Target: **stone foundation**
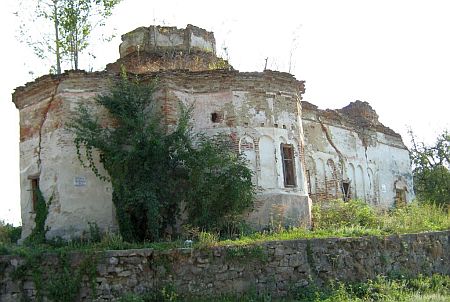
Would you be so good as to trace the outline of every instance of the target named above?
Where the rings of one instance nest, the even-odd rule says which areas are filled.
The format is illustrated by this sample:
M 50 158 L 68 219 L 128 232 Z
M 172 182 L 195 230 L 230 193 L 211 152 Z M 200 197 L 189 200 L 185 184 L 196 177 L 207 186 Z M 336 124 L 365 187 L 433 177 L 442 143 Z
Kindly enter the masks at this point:
M 320 285 L 333 280 L 349 282 L 360 282 L 380 275 L 399 274 L 414 276 L 420 274 L 429 275 L 435 273 L 450 274 L 450 231 L 380 237 L 344 238 L 334 238 L 268 242 L 257 246 L 241 247 L 220 247 L 202 250 L 194 249 L 178 249 L 167 251 L 158 251 L 149 249 L 135 250 L 109 251 L 98 254 L 95 283 L 96 287 L 96 297 L 94 298 L 88 278 L 84 278 L 77 301 L 117 301 L 120 296 L 128 292 L 140 293 L 150 290 L 171 286 L 182 296 L 217 296 L 223 293 L 242 293 L 252 290 L 263 293 L 268 292 L 273 296 L 285 296 L 290 288 L 300 288 L 313 282 Z M 31 276 L 17 280 L 12 279 L 13 272 L 25 262 L 23 258 L 16 256 L 0 256 L 0 302 L 19 301 L 27 296 L 32 301 L 36 300 L 36 288 Z M 44 255 L 41 270 L 44 274 L 43 284 L 47 283 L 59 261 L 57 255 Z M 86 254 L 73 252 L 68 259 L 74 268 L 81 263 Z

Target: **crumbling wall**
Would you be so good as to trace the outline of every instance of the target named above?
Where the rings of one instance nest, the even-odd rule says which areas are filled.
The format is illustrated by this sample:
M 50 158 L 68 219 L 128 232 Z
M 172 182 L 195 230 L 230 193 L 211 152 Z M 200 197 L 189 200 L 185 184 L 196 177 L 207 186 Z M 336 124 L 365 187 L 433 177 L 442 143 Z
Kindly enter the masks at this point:
M 288 74 L 268 71 L 261 73 L 245 73 L 223 70 L 195 72 L 169 70 L 145 74 L 142 79 L 149 81 L 158 78 L 158 85 L 153 96 L 168 131 L 177 124 L 180 103 L 193 107 L 192 122 L 194 132 L 203 132 L 209 135 L 224 133 L 234 141 L 236 150 L 245 154 L 254 173 L 254 182 L 259 188 L 258 202 L 254 210 L 248 214 L 248 220 L 258 226 L 265 226 L 277 216 L 277 222 L 288 225 L 309 224 L 311 204 L 307 194 L 303 162 L 303 142 L 299 104 L 304 89 L 303 84 Z M 65 238 L 81 236 L 91 222 L 97 223 L 102 230 L 116 229 L 114 210 L 111 199 L 111 185 L 98 179 L 87 167 L 82 167 L 77 157 L 72 135 L 64 126 L 76 112 L 78 104 L 83 103 L 108 122 L 107 114 L 94 103 L 96 95 L 106 92 L 113 76 L 105 72 L 100 73 L 70 72 L 59 76 L 45 77 L 16 90 L 14 100 L 21 113 L 21 187 L 22 219 L 24 228 L 23 237 L 28 236 L 34 226 L 34 215 L 31 202 L 32 197 L 30 176 L 38 176 L 40 187 L 46 199 L 51 201 L 47 223 L 49 228 L 48 237 L 61 236 Z M 295 186 L 286 187 L 283 178 L 283 169 L 280 147 L 282 143 L 292 145 L 295 155 Z
M 188 248 L 163 251 L 148 249 L 116 251 L 109 251 L 99 254 L 93 283 L 96 288 L 94 293 L 88 278 L 84 278 L 77 301 L 119 301 L 120 297 L 127 293 L 142 293 L 146 291 L 171 288 L 181 297 L 217 297 L 222 294 L 227 295 L 239 295 L 254 291 L 276 297 L 284 296 L 293 290 L 302 290 L 305 286 L 314 284 L 320 287 L 329 282 L 361 282 L 381 276 L 400 274 L 413 277 L 420 274 L 429 275 L 436 273 L 450 275 L 450 231 L 417 234 L 397 235 L 383 237 L 339 238 L 310 239 L 268 242 L 258 245 L 242 247 L 231 246 L 197 250 Z M 28 298 L 32 301 L 36 301 L 36 286 L 31 275 L 15 280 L 12 275 L 19 266 L 24 265 L 25 260 L 17 256 L 0 256 L 0 266 L 4 270 L 0 274 L 0 301 L 10 302 Z M 43 257 L 44 263 L 40 269 L 43 273 L 44 285 L 59 263 L 58 256 L 49 254 Z M 85 253 L 71 253 L 69 263 L 75 271 L 85 257 L 90 257 Z
M 95 106 L 94 98 L 97 94 L 105 91 L 108 86 L 108 79 L 104 73 L 97 73 L 71 72 L 58 76 L 45 76 L 26 86 L 16 89 L 13 100 L 20 111 L 20 153 L 21 211 L 23 231 L 22 238 L 28 237 L 34 227 L 35 213 L 33 207 L 33 196 L 31 179 L 36 178 L 46 201 L 50 203 L 48 216 L 46 222 L 48 229 L 47 235 L 51 237 L 60 236 L 64 238 L 79 237 L 89 228 L 88 223 L 96 223 L 103 230 L 112 230 L 116 228 L 111 197 L 111 185 L 99 180 L 89 169 L 82 166 L 78 159 L 72 135 L 65 127 L 66 123 L 70 121 L 79 103 L 89 104 L 93 111 L 102 110 Z
M 315 201 L 338 199 L 360 199 L 376 205 L 391 207 L 396 201 L 397 189 L 403 190 L 407 201 L 411 201 L 414 196 L 412 184 L 412 175 L 409 154 L 399 134 L 379 123 L 378 116 L 368 103 L 357 101 L 339 110 L 321 110 L 309 103 L 304 102 L 302 118 L 305 138 L 307 163 L 308 187 L 311 198 Z M 401 187 L 395 185 L 401 183 Z
M 179 73 L 166 71 L 158 74 L 159 88 L 157 93 L 163 101 L 163 115 L 166 119 L 166 124 L 170 127 L 176 125 L 179 102 L 192 107 L 192 123 L 194 132 L 203 132 L 211 135 L 222 133 L 231 137 L 235 144 L 236 150 L 245 154 L 254 173 L 254 182 L 260 191 L 255 209 L 249 215 L 249 221 L 257 226 L 266 226 L 269 221 L 277 220 L 277 223 L 288 225 L 310 224 L 310 204 L 307 194 L 305 173 L 303 162 L 303 136 L 301 125 L 300 100 L 304 89 L 303 84 L 290 75 L 285 73 L 266 71 L 262 73 L 241 73 L 234 71 L 189 72 Z M 295 157 L 295 186 L 285 186 L 281 144 L 293 145 Z
M 143 52 L 155 53 L 156 52 L 164 53 L 168 51 L 185 52 L 210 52 L 215 54 L 215 39 L 213 33 L 192 25 L 187 25 L 186 29 L 179 29 L 175 27 L 159 26 L 152 26 L 146 27 L 140 27 L 132 31 L 122 35 L 122 42 L 119 47 L 120 57 L 122 58 L 132 53 Z
M 120 54 L 120 58 L 116 63 L 108 64 L 107 69 L 114 72 L 119 71 L 123 66 L 128 71 L 134 73 L 143 73 L 169 69 L 186 69 L 194 71 L 217 69 L 232 69 L 228 62 L 220 58 L 216 57 L 215 41 L 214 34 L 205 30 L 189 24 L 185 29 L 179 29 L 175 27 L 157 26 L 152 26 L 148 27 L 140 27 L 128 33 L 122 35 L 122 42 L 119 48 Z

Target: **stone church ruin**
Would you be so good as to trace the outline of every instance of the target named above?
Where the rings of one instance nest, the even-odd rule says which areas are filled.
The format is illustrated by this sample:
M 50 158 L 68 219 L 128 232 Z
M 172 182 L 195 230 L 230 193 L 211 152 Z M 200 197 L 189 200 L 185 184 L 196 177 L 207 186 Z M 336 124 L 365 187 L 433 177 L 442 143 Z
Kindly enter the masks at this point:
M 328 200 L 358 198 L 376 206 L 388 207 L 410 201 L 413 197 L 411 166 L 408 151 L 402 141 L 401 136 L 379 122 L 377 113 L 366 102 L 356 101 L 341 109 L 323 110 L 302 100 L 306 84 L 288 73 L 266 70 L 262 72 L 240 72 L 227 67 L 226 62 L 216 56 L 214 34 L 189 24 L 185 29 L 155 26 L 138 28 L 122 36 L 119 59 L 100 72 L 68 71 L 60 75 L 47 75 L 16 89 L 12 99 L 20 113 L 20 159 L 21 211 L 23 227 L 22 238 L 28 237 L 34 226 L 36 195 L 32 193 L 36 187 L 40 188 L 46 200 L 51 199 L 46 225 L 48 229 L 47 236 L 69 238 L 79 236 L 88 229 L 89 223 L 94 222 L 103 230 L 113 230 L 117 228 L 110 184 L 100 180 L 87 168 L 82 167 L 78 159 L 73 136 L 65 127 L 79 104 L 83 103 L 101 114 L 103 108 L 98 108 L 94 101 L 96 95 L 107 92 L 109 81 L 118 74 L 122 65 L 129 72 L 142 75 L 149 79 L 159 78 L 154 97 L 169 128 L 177 123 L 178 103 L 194 105 L 192 117 L 194 131 L 210 134 L 225 133 L 232 138 L 238 151 L 244 153 L 254 174 L 254 183 L 259 189 L 254 209 L 247 217 L 248 222 L 257 226 L 266 226 L 275 214 L 281 215 L 285 225 L 310 225 L 312 202 Z

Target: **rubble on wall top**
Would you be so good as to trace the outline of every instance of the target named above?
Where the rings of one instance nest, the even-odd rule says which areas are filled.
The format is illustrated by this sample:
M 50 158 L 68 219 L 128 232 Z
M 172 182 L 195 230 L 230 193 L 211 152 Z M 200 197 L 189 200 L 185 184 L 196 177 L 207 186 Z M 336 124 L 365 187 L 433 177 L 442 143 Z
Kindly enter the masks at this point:
M 219 69 L 195 71 L 184 69 L 163 69 L 163 70 L 140 73 L 136 74 L 143 78 L 177 79 L 181 80 L 185 79 L 189 79 L 193 81 L 202 79 L 211 80 L 225 78 L 232 78 L 254 80 L 259 79 L 266 82 L 288 83 L 288 85 L 295 85 L 299 90 L 304 90 L 304 81 L 299 81 L 291 74 L 283 72 L 268 70 L 261 72 L 240 72 L 236 70 Z M 12 95 L 13 101 L 18 107 L 17 100 L 28 94 L 45 89 L 50 85 L 54 85 L 61 81 L 69 79 L 103 78 L 119 76 L 119 72 L 114 70 L 90 72 L 82 70 L 70 70 L 58 75 L 52 74 L 47 74 L 16 88 Z M 133 72 L 128 72 L 131 76 L 135 74 Z
M 137 28 L 132 31 L 122 35 L 122 42 L 119 48 L 121 58 L 133 53 L 144 52 L 151 53 L 178 52 L 204 52 L 211 53 L 215 55 L 216 49 L 214 34 L 196 26 L 190 24 L 184 29 L 178 29 L 177 27 L 161 26 L 152 25 L 148 27 L 141 27 Z
M 315 105 L 305 101 L 302 101 L 302 107 L 303 111 L 311 111 L 316 113 L 322 120 L 324 119 L 330 121 L 336 122 L 342 125 L 355 129 L 356 131 L 360 131 L 364 129 L 368 129 L 372 130 L 396 137 L 401 139 L 401 136 L 393 130 L 379 122 L 379 117 L 375 110 L 371 107 L 369 103 L 357 100 L 340 109 L 326 109 L 324 110 L 320 109 Z

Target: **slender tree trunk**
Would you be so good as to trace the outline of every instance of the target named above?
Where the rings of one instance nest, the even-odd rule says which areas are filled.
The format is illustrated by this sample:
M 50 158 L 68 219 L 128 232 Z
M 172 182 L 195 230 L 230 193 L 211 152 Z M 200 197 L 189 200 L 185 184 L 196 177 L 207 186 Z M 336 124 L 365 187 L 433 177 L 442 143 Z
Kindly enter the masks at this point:
M 78 30 L 76 30 L 76 32 L 74 40 L 74 62 L 75 70 L 78 70 Z
M 58 33 L 59 27 L 59 22 L 57 8 L 57 4 L 58 0 L 53 0 L 53 6 L 54 12 L 53 10 L 54 18 L 55 38 L 56 66 L 56 70 L 57 74 L 61 74 L 61 62 L 60 64 L 61 58 L 60 50 L 59 31 Z

